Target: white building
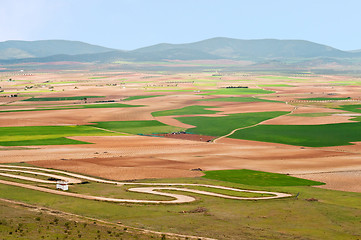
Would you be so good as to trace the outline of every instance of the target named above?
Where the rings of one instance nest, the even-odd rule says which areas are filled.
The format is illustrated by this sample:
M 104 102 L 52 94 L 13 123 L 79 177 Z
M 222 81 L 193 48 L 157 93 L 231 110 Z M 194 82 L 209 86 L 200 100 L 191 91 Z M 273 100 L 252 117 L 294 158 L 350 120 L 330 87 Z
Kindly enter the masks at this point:
M 58 180 L 56 185 L 56 189 L 60 189 L 66 191 L 68 190 L 68 182 L 60 180 Z

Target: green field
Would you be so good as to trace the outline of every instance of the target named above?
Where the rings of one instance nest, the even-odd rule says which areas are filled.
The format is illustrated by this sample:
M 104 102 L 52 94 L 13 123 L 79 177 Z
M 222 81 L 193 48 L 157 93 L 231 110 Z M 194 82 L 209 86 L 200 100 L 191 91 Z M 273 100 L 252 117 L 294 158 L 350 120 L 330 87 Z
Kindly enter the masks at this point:
M 208 92 L 201 95 L 245 95 L 262 94 L 267 94 L 274 93 L 274 91 L 260 89 L 242 88 L 221 88 L 223 89 L 211 90 L 205 90 Z
M 163 116 L 182 115 L 187 115 L 206 114 L 213 114 L 220 111 L 208 110 L 204 108 L 215 108 L 217 107 L 209 106 L 204 106 L 194 105 L 192 106 L 188 106 L 183 108 L 170 110 L 166 110 L 162 111 L 152 112 L 152 116 L 156 117 Z
M 88 144 L 90 143 L 71 139 L 64 137 L 53 137 L 55 138 L 48 137 L 50 138 L 32 139 L 27 140 L 7 141 L 0 141 L 0 145 L 3 146 L 29 146 L 48 145 L 65 145 L 84 144 Z M 35 138 L 39 136 L 33 136 Z
M 116 134 L 99 129 L 95 128 L 92 126 L 78 126 L 73 125 L 69 126 L 35 126 L 13 127 L 0 127 L 0 146 L 13 146 L 48 145 L 56 145 L 79 144 L 85 144 L 85 142 L 78 141 L 65 138 L 71 136 L 99 136 L 116 135 Z
M 183 130 L 182 128 L 170 126 L 162 123 L 155 120 L 147 120 L 143 121 L 116 121 L 100 122 L 96 122 L 95 125 L 97 127 L 110 130 L 113 131 L 125 133 L 138 134 L 147 134 L 164 133 L 175 132 Z
M 35 98 L 31 98 L 23 100 L 21 101 L 59 101 L 76 100 L 84 100 L 86 98 L 102 98 L 106 96 L 74 96 L 72 97 L 51 97 Z
M 156 97 L 163 96 L 165 95 L 141 95 L 137 96 L 132 96 L 124 99 L 123 101 L 128 101 L 140 99 L 151 98 Z
M 165 205 L 161 204 L 121 204 L 89 200 L 57 195 L 0 184 L 0 198 L 4 198 L 42 206 L 47 206 L 57 210 L 73 213 L 116 223 L 120 222 L 125 225 L 147 229 L 208 237 L 219 239 L 330 239 L 358 239 L 361 234 L 359 226 L 361 219 L 361 193 L 341 192 L 315 188 L 307 186 L 294 186 L 260 187 L 201 178 L 192 178 L 188 179 L 174 179 L 154 180 L 150 181 L 167 182 L 213 184 L 244 189 L 286 192 L 295 195 L 299 193 L 298 199 L 290 198 L 270 200 L 248 201 L 233 200 L 195 194 L 188 194 L 196 197 L 198 201 L 186 204 Z M 15 231 L 18 223 L 27 220 L 27 212 L 25 211 L 22 218 L 14 219 L 14 222 L 4 226 L 0 225 L 6 231 L 0 231 L 3 234 Z M 5 221 L 12 218 L 11 212 L 3 210 L 2 217 Z M 78 233 L 79 227 L 74 226 L 72 221 L 70 237 Z M 45 226 L 33 226 L 41 230 L 41 234 L 49 234 Z M 88 229 L 90 238 L 97 229 L 97 224 Z M 109 237 L 102 231 L 102 239 L 114 239 Z M 198 208 L 203 208 L 205 212 L 191 212 Z M 32 232 L 31 228 L 26 223 L 22 226 Z M 306 199 L 315 198 L 319 201 L 305 201 Z M 64 224 L 63 219 L 59 219 L 59 223 Z M 9 239 L 9 235 L 5 234 L 4 238 Z M 48 218 L 40 216 L 42 221 Z M 3 217 L 10 214 L 8 219 Z M 117 233 L 116 229 L 111 231 Z
M 351 142 L 361 141 L 361 122 L 357 122 L 353 123 L 341 123 L 335 124 L 313 125 L 260 125 L 250 128 L 237 131 L 229 137 L 233 138 L 278 143 L 301 146 L 316 147 L 338 146 L 343 145 L 351 145 Z
M 350 97 L 342 98 L 333 98 L 322 97 L 318 98 L 304 98 L 300 100 L 318 101 L 334 101 L 343 100 L 347 100 L 351 99 Z
M 361 113 L 361 105 L 360 104 L 356 105 L 342 105 L 335 109 L 338 109 L 348 111 L 357 113 Z
M 260 122 L 280 116 L 289 112 L 265 112 L 245 113 L 231 114 L 227 116 L 217 117 L 206 117 L 202 116 L 190 117 L 181 117 L 175 118 L 184 123 L 196 126 L 198 127 L 187 129 L 187 132 L 195 134 L 207 135 L 212 136 L 220 136 L 225 135 L 231 132 L 232 130 L 243 127 L 251 126 Z
M 91 77 L 88 79 L 104 79 L 109 77 L 107 76 L 102 76 L 98 77 Z
M 305 113 L 295 114 L 291 114 L 288 116 L 303 117 L 316 117 L 331 116 L 334 114 L 335 114 L 337 113 L 329 112 L 325 112 L 321 113 Z
M 223 170 L 209 171 L 205 171 L 205 176 L 202 176 L 205 178 L 224 181 L 235 183 L 237 183 L 254 186 L 302 186 L 323 185 L 324 183 L 303 179 L 290 176 L 283 174 L 272 173 L 266 172 L 256 171 L 245 169 L 239 170 Z
M 1 112 L 20 112 L 37 111 L 41 111 L 60 110 L 78 109 L 95 108 L 120 108 L 137 107 L 141 107 L 144 105 L 132 105 L 117 103 L 105 103 L 103 104 L 91 104 L 75 105 L 59 106 L 51 108 L 39 108 L 33 109 L 13 110 L 4 110 L 0 111 Z
M 221 98 L 203 99 L 197 101 L 212 101 L 229 102 L 282 102 L 280 101 L 270 100 L 257 98 L 251 97 L 224 97 L 226 98 Z
M 184 130 L 181 128 L 170 126 L 154 120 L 148 121 L 120 121 L 98 122 L 92 124 L 94 125 L 81 125 L 59 126 L 35 126 L 13 127 L 0 127 L 0 146 L 21 146 L 44 145 L 57 145 L 80 144 L 88 144 L 85 142 L 69 139 L 66 137 L 75 136 L 102 136 L 125 135 L 122 133 L 139 134 L 167 133 Z

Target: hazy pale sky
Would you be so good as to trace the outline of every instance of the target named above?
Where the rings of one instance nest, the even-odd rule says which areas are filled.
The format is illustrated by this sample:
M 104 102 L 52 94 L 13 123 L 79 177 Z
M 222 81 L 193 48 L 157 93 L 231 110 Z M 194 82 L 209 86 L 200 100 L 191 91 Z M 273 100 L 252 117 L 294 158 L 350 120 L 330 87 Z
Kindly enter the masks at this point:
M 361 0 L 355 0 L 190 0 L 0 0 L 0 41 L 13 40 L 37 40 L 54 39 L 77 40 L 108 47 L 129 50 L 159 43 L 182 43 L 198 41 L 214 37 L 228 37 L 242 39 L 262 39 L 266 38 L 307 40 L 327 45 L 344 50 L 361 49 Z

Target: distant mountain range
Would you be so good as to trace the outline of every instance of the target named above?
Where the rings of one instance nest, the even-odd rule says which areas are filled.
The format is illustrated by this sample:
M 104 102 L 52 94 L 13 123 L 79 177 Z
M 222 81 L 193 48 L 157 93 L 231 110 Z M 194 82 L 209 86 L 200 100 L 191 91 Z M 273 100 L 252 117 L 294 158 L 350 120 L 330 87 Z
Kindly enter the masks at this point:
M 10 59 L 33 58 L 38 58 L 45 57 L 62 54 L 68 55 L 91 54 L 95 54 L 104 52 L 115 51 L 115 49 L 108 48 L 90 44 L 78 41 L 56 40 L 25 41 L 16 41 L 12 40 L 10 41 L 0 42 L 0 59 Z
M 12 41 L 0 42 L 0 63 L 36 62 L 74 61 L 81 62 L 112 62 L 117 60 L 134 61 L 152 61 L 175 60 L 198 60 L 221 59 L 264 61 L 263 60 L 296 59 L 333 58 L 361 58 L 361 50 L 349 51 L 344 51 L 324 45 L 302 40 L 280 40 L 272 39 L 250 40 L 243 40 L 227 38 L 213 38 L 197 42 L 184 44 L 170 44 L 164 43 L 129 51 L 124 51 L 98 46 L 76 41 L 56 40 L 30 41 Z

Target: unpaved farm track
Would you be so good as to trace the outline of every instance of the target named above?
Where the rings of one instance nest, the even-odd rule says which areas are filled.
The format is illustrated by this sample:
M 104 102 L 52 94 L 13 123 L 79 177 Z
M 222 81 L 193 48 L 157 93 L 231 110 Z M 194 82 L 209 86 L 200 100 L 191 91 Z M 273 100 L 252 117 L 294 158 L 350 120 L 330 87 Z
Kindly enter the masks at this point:
M 4 165 L 0 165 L 0 167 L 6 170 L 16 169 L 17 172 L 22 172 L 43 175 L 48 175 L 42 172 L 48 172 L 63 174 L 61 175 L 56 175 L 57 178 L 65 180 L 70 178 L 62 176 L 63 175 L 67 175 L 73 177 L 96 182 L 119 185 L 146 185 L 152 187 L 143 187 L 129 188 L 128 191 L 151 194 L 170 197 L 175 199 L 166 201 L 148 200 L 125 199 L 101 197 L 67 192 L 20 183 L 10 181 L 0 180 L 0 184 L 5 184 L 55 194 L 81 198 L 86 199 L 103 201 L 129 203 L 157 203 L 155 204 L 164 203 L 185 203 L 197 200 L 193 197 L 179 194 L 161 192 L 156 190 L 173 190 L 193 193 L 229 199 L 242 200 L 260 200 L 281 198 L 293 196 L 291 194 L 274 192 L 262 191 L 246 190 L 221 186 L 212 185 L 196 184 L 165 183 L 138 183 L 120 182 L 105 180 L 57 170 L 41 168 L 16 166 Z M 212 188 L 238 192 L 242 192 L 262 194 L 272 195 L 274 196 L 254 197 L 239 197 L 192 189 L 186 188 L 180 188 L 175 186 L 191 186 Z M 39 179 L 34 178 L 34 179 L 27 177 L 28 178 L 25 180 L 36 181 Z M 82 182 L 77 179 L 72 179 L 72 181 L 77 181 Z M 34 170 L 32 171 L 27 171 L 22 169 Z M 16 175 L 8 175 L 8 177 L 12 177 Z M 35 172 L 36 170 L 41 172 Z

